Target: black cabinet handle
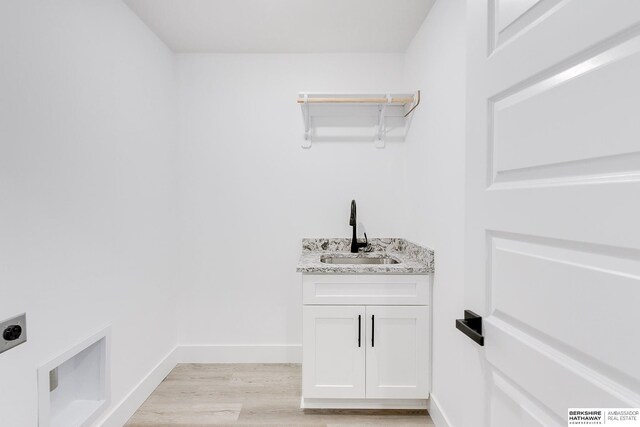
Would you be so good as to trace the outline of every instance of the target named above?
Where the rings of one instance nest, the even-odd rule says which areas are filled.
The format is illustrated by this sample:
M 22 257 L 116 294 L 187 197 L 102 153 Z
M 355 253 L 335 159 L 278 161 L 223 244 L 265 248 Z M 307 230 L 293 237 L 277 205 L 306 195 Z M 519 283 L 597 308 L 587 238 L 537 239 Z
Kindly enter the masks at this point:
M 375 340 L 374 342 L 375 334 L 375 328 L 374 324 L 375 320 L 375 316 L 373 314 L 372 317 L 372 333 L 371 344 L 373 348 L 375 345 Z
M 358 347 L 361 347 L 361 315 L 359 315 L 358 318 Z
M 481 346 L 484 346 L 484 337 L 482 334 L 482 317 L 469 310 L 464 310 L 464 319 L 456 319 L 456 328 L 462 332 L 470 338 L 475 342 Z

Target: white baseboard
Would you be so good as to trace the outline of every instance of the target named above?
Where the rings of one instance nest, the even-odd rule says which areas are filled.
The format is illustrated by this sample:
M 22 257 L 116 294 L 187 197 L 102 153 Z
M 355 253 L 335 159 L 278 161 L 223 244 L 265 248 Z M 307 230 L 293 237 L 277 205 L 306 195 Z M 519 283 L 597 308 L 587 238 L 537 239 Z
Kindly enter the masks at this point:
M 127 395 L 109 412 L 103 418 L 101 422 L 95 424 L 102 427 L 122 427 L 135 412 L 170 372 L 176 366 L 175 353 L 175 349 L 167 354 L 135 387 L 131 392 Z
M 431 393 L 429 405 L 429 413 L 435 426 L 438 427 L 452 427 L 448 419 L 442 411 L 438 402 L 437 397 L 432 394 Z
M 302 359 L 302 345 L 188 345 L 176 347 L 175 356 L 177 363 L 301 363 Z

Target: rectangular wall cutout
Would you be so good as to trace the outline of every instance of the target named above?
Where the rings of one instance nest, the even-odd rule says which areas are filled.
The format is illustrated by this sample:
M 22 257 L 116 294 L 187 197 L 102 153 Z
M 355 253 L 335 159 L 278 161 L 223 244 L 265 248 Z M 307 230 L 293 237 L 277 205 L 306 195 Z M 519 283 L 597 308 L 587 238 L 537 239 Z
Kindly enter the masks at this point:
M 109 330 L 105 329 L 66 352 L 38 369 L 39 419 L 39 427 L 88 427 L 107 408 L 110 399 L 109 338 Z

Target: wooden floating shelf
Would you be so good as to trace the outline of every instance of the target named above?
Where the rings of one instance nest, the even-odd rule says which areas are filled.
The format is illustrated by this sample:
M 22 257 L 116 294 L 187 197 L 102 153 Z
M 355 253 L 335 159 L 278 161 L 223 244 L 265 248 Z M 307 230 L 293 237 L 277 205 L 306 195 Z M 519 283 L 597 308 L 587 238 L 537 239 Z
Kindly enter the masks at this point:
M 375 140 L 376 147 L 383 148 L 386 133 L 385 122 L 385 117 L 404 118 L 405 122 L 405 135 L 408 128 L 409 122 L 408 117 L 420 103 L 420 90 L 414 93 L 360 94 L 345 94 L 299 93 L 296 102 L 301 105 L 305 129 L 303 148 L 310 148 L 312 140 L 313 117 L 317 114 L 322 114 L 320 108 L 328 108 L 332 105 L 353 106 L 351 110 L 336 109 L 336 114 L 340 116 L 346 116 L 355 109 L 366 115 L 375 115 L 377 120 L 377 136 Z

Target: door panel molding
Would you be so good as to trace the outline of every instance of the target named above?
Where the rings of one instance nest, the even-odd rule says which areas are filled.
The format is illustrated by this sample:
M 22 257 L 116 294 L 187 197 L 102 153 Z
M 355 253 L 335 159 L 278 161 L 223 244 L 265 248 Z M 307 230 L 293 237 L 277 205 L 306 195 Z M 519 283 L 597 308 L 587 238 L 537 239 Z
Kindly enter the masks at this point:
M 564 418 L 568 407 L 640 407 L 640 396 L 576 360 L 559 350 L 515 327 L 497 316 L 492 316 L 486 319 L 486 335 L 491 337 L 493 345 L 485 347 L 487 362 L 521 388 L 537 398 L 540 403 L 559 416 Z
M 494 389 L 489 391 L 494 397 L 490 411 L 490 424 L 492 426 L 491 420 L 500 419 L 503 424 L 514 426 L 566 427 L 566 423 L 563 418 L 554 413 L 537 399 L 494 367 L 491 373 L 491 385 Z
M 640 62 L 640 24 L 637 24 L 560 63 L 508 88 L 488 99 L 488 188 L 503 187 L 506 182 L 509 188 L 531 185 L 530 180 L 539 185 L 568 184 L 578 182 L 594 183 L 619 179 L 640 179 L 640 153 L 636 142 L 640 135 L 640 126 L 635 113 L 639 106 L 620 104 L 620 99 L 633 103 L 634 97 L 625 95 L 636 91 L 640 97 L 640 82 L 631 80 L 630 85 L 617 85 L 619 93 L 611 91 L 610 80 L 624 80 L 627 70 Z M 596 120 L 604 115 L 617 118 L 617 124 Z M 578 99 L 586 93 L 590 94 L 588 99 Z M 559 103 L 567 103 L 566 108 L 560 108 Z M 616 134 L 610 134 L 612 128 L 616 129 Z M 561 123 L 565 128 L 556 128 Z M 547 105 L 555 105 L 552 110 Z
M 519 10 L 508 10 L 500 4 L 505 1 L 495 0 L 490 0 L 489 3 L 489 48 L 490 46 L 489 54 L 506 44 L 525 32 L 530 30 L 556 12 L 559 8 L 564 6 L 569 0 L 529 0 L 528 4 L 524 5 L 518 5 Z
M 607 376 L 630 390 L 640 390 L 640 366 L 637 362 L 637 342 L 629 338 L 637 335 L 636 323 L 616 321 L 614 314 L 618 312 L 634 313 L 640 298 L 640 250 L 509 233 L 492 232 L 487 234 L 487 312 L 555 348 L 602 376 Z M 617 295 L 626 295 L 621 300 Z M 572 301 L 568 305 L 561 301 Z
M 484 53 L 478 43 L 474 43 L 473 54 L 482 55 L 483 63 L 491 73 L 509 67 L 509 73 L 500 73 L 501 79 L 487 78 L 485 89 L 490 95 L 497 93 L 545 70 L 562 63 L 578 54 L 599 46 L 604 41 L 610 39 L 636 25 L 640 14 L 640 3 L 635 0 L 616 0 L 615 5 L 610 2 L 599 0 L 561 0 L 541 17 L 532 19 L 534 24 L 524 26 L 523 30 L 505 40 L 497 47 L 491 47 L 495 39 L 490 35 L 495 31 L 491 0 L 479 4 L 478 8 L 487 8 L 483 11 L 486 21 L 478 30 L 483 32 L 485 48 Z M 556 0 L 550 2 L 543 0 L 531 9 L 525 16 L 533 17 L 533 12 L 544 5 L 549 5 Z M 477 69 L 472 73 L 478 73 Z

